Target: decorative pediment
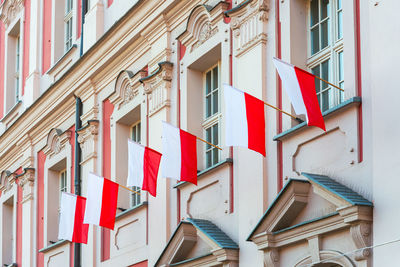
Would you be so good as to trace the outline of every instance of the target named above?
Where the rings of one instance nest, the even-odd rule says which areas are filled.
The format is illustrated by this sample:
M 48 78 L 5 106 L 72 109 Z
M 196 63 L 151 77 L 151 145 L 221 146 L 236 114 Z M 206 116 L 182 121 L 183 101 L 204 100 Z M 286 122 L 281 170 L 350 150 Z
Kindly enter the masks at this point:
M 0 181 L 0 191 L 4 191 L 3 192 L 10 190 L 8 189 L 11 189 L 11 184 L 10 180 L 15 178 L 15 175 L 14 175 L 9 171 L 6 170 L 1 172 Z
M 147 71 L 141 70 L 135 74 L 127 70 L 122 70 L 117 77 L 115 85 L 115 92 L 110 98 L 111 103 L 118 109 L 119 109 L 124 105 L 130 102 L 139 95 L 140 90 L 142 87 L 139 80 L 147 76 Z
M 348 229 L 350 233 L 347 238 L 352 241 L 357 248 L 362 248 L 370 245 L 370 234 L 372 218 L 372 203 L 355 192 L 327 176 L 306 173 L 302 173 L 308 180 L 291 179 L 284 187 L 265 213 L 250 235 L 248 241 L 254 242 L 260 250 L 264 251 L 264 260 L 270 264 L 269 266 L 279 265 L 279 249 L 284 246 L 288 246 L 297 242 L 308 242 L 310 251 L 314 251 L 314 260 L 320 259 L 319 236 L 326 236 L 337 231 Z M 369 250 L 363 251 L 354 260 L 362 260 L 369 256 Z
M 238 245 L 213 223 L 207 220 L 197 219 L 188 219 L 188 221 L 182 221 L 177 228 L 155 265 L 156 266 L 169 266 L 173 264 L 175 266 L 198 266 L 208 264 L 211 266 L 222 264 L 237 263 L 239 255 L 239 249 Z
M 158 64 L 159 68 L 155 72 L 148 76 L 144 77 L 140 79 L 144 86 L 144 92 L 148 95 L 149 109 L 149 115 L 151 116 L 163 108 L 170 106 L 171 97 L 172 77 L 173 63 L 169 62 L 160 62 Z
M 46 155 L 50 157 L 50 156 L 58 154 L 64 148 L 66 143 L 69 142 L 72 133 L 68 130 L 64 132 L 63 132 L 59 129 L 54 128 L 52 129 L 51 129 L 47 137 L 47 140 L 46 145 L 43 150 L 43 151 Z
M 5 0 L 0 6 L 0 19 L 6 26 L 7 27 L 8 26 L 10 22 L 12 22 L 17 15 L 17 14 L 23 10 L 25 0 Z
M 213 36 L 218 32 L 218 28 L 217 24 L 224 19 L 224 13 L 229 7 L 229 2 L 221 1 L 214 7 L 206 5 L 199 5 L 194 8 L 188 18 L 187 25 L 185 32 L 178 37 L 182 44 L 188 48 L 191 52 L 200 46 Z
M 235 55 L 239 56 L 249 50 L 257 44 L 261 42 L 267 42 L 267 24 L 269 13 L 269 0 L 249 0 L 224 13 L 231 18 L 231 27 L 233 31 Z

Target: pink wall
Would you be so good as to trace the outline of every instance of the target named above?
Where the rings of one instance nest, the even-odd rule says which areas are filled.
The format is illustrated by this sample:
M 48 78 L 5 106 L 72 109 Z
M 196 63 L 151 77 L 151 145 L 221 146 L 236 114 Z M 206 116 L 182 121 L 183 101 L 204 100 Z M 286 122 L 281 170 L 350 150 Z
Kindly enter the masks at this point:
M 18 186 L 17 189 L 17 221 L 16 242 L 16 247 L 17 245 L 16 254 L 16 262 L 18 266 L 22 266 L 22 215 L 22 189 L 19 185 L 20 180 L 18 179 L 17 178 L 16 182 Z M 16 172 L 17 176 L 18 175 L 22 173 L 22 168 L 19 168 Z
M 113 3 L 113 0 L 108 0 L 108 7 L 112 5 L 111 4 Z
M 52 7 L 51 4 L 51 0 L 44 0 L 43 3 L 43 32 L 42 59 L 42 74 L 46 73 L 49 68 L 50 68 L 51 60 L 51 11 Z
M 30 25 L 31 5 L 31 0 L 25 0 L 25 13 L 24 30 L 24 34 L 23 55 L 23 68 L 22 91 L 22 95 L 24 95 L 26 78 L 28 77 L 29 73 L 29 54 L 30 34 Z
M 148 261 L 147 260 L 136 264 L 134 264 L 127 267 L 147 267 L 148 265 Z
M 77 0 L 77 39 L 79 39 L 81 35 L 81 28 L 82 24 L 81 26 L 82 12 L 82 0 Z
M 37 251 L 38 251 L 44 247 L 44 234 L 43 236 L 44 230 L 43 220 L 44 214 L 44 168 L 46 156 L 41 150 L 38 154 L 37 180 L 38 190 L 37 194 L 38 198 L 37 225 Z M 44 254 L 37 252 L 37 263 L 37 267 L 44 267 Z
M 103 145 L 102 143 L 103 148 L 103 152 L 102 173 L 104 177 L 110 179 L 111 177 L 111 149 L 110 126 L 110 118 L 113 112 L 114 107 L 107 98 L 103 103 Z M 110 257 L 110 230 L 102 227 L 102 239 L 101 260 L 104 261 L 108 260 Z
M 5 59 L 5 28 L 3 22 L 0 21 L 0 119 L 3 118 L 4 114 L 4 103 L 5 99 L 4 88 L 4 83 Z

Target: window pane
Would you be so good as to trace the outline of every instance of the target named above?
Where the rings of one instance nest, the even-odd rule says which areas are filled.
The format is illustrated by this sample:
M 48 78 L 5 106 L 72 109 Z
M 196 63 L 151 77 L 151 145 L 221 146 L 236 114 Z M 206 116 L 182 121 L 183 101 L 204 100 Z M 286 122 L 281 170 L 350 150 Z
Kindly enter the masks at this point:
M 137 137 L 137 142 L 139 142 L 140 144 L 141 140 L 141 124 L 140 122 L 137 126 L 137 135 L 138 139 Z
M 217 124 L 212 127 L 213 129 L 212 143 L 215 145 L 218 145 L 218 124 Z
M 211 117 L 211 95 L 208 95 L 206 98 L 206 117 L 207 119 L 210 115 Z
M 322 20 L 327 17 L 329 16 L 329 14 L 330 10 L 329 12 L 330 7 L 329 0 L 321 0 L 321 20 Z
M 311 51 L 313 55 L 319 51 L 319 26 L 315 26 L 311 31 Z
M 213 89 L 219 88 L 218 87 L 218 67 L 215 67 L 213 70 Z
M 342 26 L 343 28 L 342 23 L 342 11 L 339 11 L 338 14 L 338 24 L 337 26 L 338 30 L 338 34 L 337 38 L 340 39 L 342 38 L 343 33 Z
M 209 71 L 208 73 L 207 71 L 206 78 L 206 94 L 209 94 L 211 91 L 211 71 Z
M 137 138 L 136 130 L 136 126 L 135 125 L 132 129 L 132 140 L 136 142 Z
M 212 114 L 214 114 L 218 112 L 218 90 L 214 92 L 213 95 L 213 101 L 212 112 L 213 110 Z
M 312 0 L 310 4 L 311 8 L 310 21 L 310 26 L 312 26 L 319 22 L 318 5 L 318 0 Z
M 328 60 L 326 61 L 321 64 L 321 68 L 322 76 L 321 78 L 327 81 L 331 80 L 329 78 L 329 60 Z M 324 83 L 322 83 L 322 88 L 327 88 L 328 86 L 328 84 Z
M 325 110 L 329 109 L 329 101 L 330 97 L 329 95 L 331 90 L 327 90 L 322 93 L 322 111 L 327 111 Z
M 320 66 L 315 66 L 317 67 L 312 68 L 312 74 L 313 74 L 319 77 L 320 76 L 320 72 L 319 70 Z M 315 79 L 315 83 L 317 95 L 320 91 L 320 81 L 317 79 Z
M 344 79 L 344 74 L 343 59 L 343 52 L 340 52 L 338 58 L 339 58 L 338 62 L 339 61 L 338 65 L 339 71 L 339 81 L 345 80 Z
M 211 128 L 208 128 L 206 131 L 206 141 L 211 142 L 212 142 L 211 137 Z M 206 149 L 209 149 L 211 146 L 208 144 L 206 144 Z
M 207 168 L 211 166 L 212 166 L 211 155 L 211 150 L 207 152 L 206 153 L 206 166 Z
M 218 150 L 219 149 L 215 148 L 212 150 L 213 154 L 213 158 L 212 163 L 213 165 L 217 164 L 219 160 L 218 159 Z
M 328 46 L 329 42 L 329 27 L 330 21 L 329 19 L 321 23 L 321 49 L 322 49 Z

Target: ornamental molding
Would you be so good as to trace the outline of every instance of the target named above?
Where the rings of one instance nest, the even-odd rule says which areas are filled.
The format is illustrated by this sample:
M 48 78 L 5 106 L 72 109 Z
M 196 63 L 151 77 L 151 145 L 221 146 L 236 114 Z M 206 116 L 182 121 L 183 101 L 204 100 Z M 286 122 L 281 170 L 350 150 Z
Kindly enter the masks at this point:
M 0 191 L 4 192 L 3 193 L 3 194 L 9 191 L 12 187 L 12 182 L 16 180 L 15 179 L 16 175 L 7 170 L 5 170 L 1 172 L 0 179 L 1 184 L 0 185 Z
M 22 174 L 17 176 L 19 180 L 19 185 L 20 187 L 21 185 L 23 194 L 22 203 L 33 199 L 34 190 L 35 170 L 34 168 L 25 168 L 23 173 Z
M 123 70 L 118 74 L 115 84 L 115 89 L 113 93 L 110 98 L 110 102 L 118 109 L 129 103 L 134 99 L 139 96 L 141 87 L 140 79 L 147 77 L 147 71 L 141 70 L 135 74 L 128 70 Z
M 280 259 L 279 255 L 279 251 L 276 249 L 270 249 L 265 251 L 264 252 L 264 266 L 273 267 L 278 267 L 279 265 L 279 259 Z
M 54 129 L 51 129 L 47 137 L 47 140 L 46 145 L 43 150 L 43 152 L 47 155 L 45 156 L 51 157 L 60 153 L 65 147 L 65 146 L 69 141 L 71 137 L 72 133 L 68 130 L 64 132 L 62 132 L 62 130 L 56 128 L 52 128 Z
M 4 23 L 7 28 L 9 25 L 23 9 L 24 7 L 25 0 L 5 0 L 0 6 L 0 20 Z
M 219 32 L 218 25 L 224 18 L 224 13 L 229 7 L 229 3 L 224 1 L 220 1 L 217 5 L 213 7 L 206 5 L 199 5 L 194 8 L 188 18 L 185 32 L 180 35 L 177 39 L 186 47 L 188 48 L 188 51 L 192 52 L 203 44 Z
M 261 43 L 265 44 L 267 40 L 267 25 L 269 13 L 269 0 L 248 0 L 238 7 L 231 10 L 225 13 L 231 18 L 231 28 L 233 32 L 235 53 L 237 57 L 245 53 L 258 44 Z
M 77 130 L 78 136 L 78 141 L 82 150 L 82 159 L 81 164 L 91 159 L 93 159 L 97 158 L 97 147 L 98 139 L 99 121 L 97 120 L 89 120 L 86 126 L 82 127 L 82 128 Z
M 372 228 L 371 223 L 367 222 L 360 222 L 350 227 L 350 231 L 353 241 L 357 248 L 358 249 L 354 256 L 355 260 L 358 261 L 364 260 L 368 258 L 371 254 L 371 249 L 367 248 L 365 248 L 371 246 L 372 230 Z
M 139 80 L 143 83 L 144 88 L 144 92 L 148 95 L 149 113 L 149 117 L 153 115 L 165 107 L 170 107 L 171 101 L 172 74 L 173 68 L 173 63 L 169 62 L 158 62 L 159 67 L 157 71 L 150 75 Z

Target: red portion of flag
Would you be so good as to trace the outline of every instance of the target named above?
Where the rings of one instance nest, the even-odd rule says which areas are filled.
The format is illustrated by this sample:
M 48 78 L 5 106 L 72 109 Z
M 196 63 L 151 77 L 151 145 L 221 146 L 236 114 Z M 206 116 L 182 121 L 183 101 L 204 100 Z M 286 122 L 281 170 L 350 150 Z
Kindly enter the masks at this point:
M 181 152 L 181 177 L 180 181 L 184 181 L 192 183 L 197 185 L 197 155 L 196 136 L 193 135 L 185 131 L 181 130 L 180 129 Z
M 305 106 L 307 111 L 308 123 L 309 126 L 315 126 L 320 128 L 326 131 L 325 125 L 319 105 L 316 93 L 315 82 L 315 76 L 308 72 L 294 66 L 295 71 L 298 81 Z
M 246 113 L 248 129 L 248 148 L 255 151 L 261 153 L 264 157 L 266 156 L 265 131 L 265 123 L 264 102 L 246 93 L 244 93 L 246 109 Z
M 84 217 L 85 212 L 86 198 L 80 196 L 76 196 L 76 205 L 74 223 L 74 229 L 72 238 L 72 242 L 79 243 L 83 243 L 87 245 L 89 224 L 85 224 L 83 223 Z
M 144 156 L 144 173 L 142 189 L 148 191 L 152 196 L 156 197 L 157 181 L 158 172 L 162 154 L 150 148 L 146 147 L 145 149 Z
M 113 230 L 114 228 L 116 211 L 117 205 L 118 193 L 119 185 L 116 183 L 111 181 L 111 180 L 104 178 L 103 190 L 102 199 L 101 212 L 99 225 Z

